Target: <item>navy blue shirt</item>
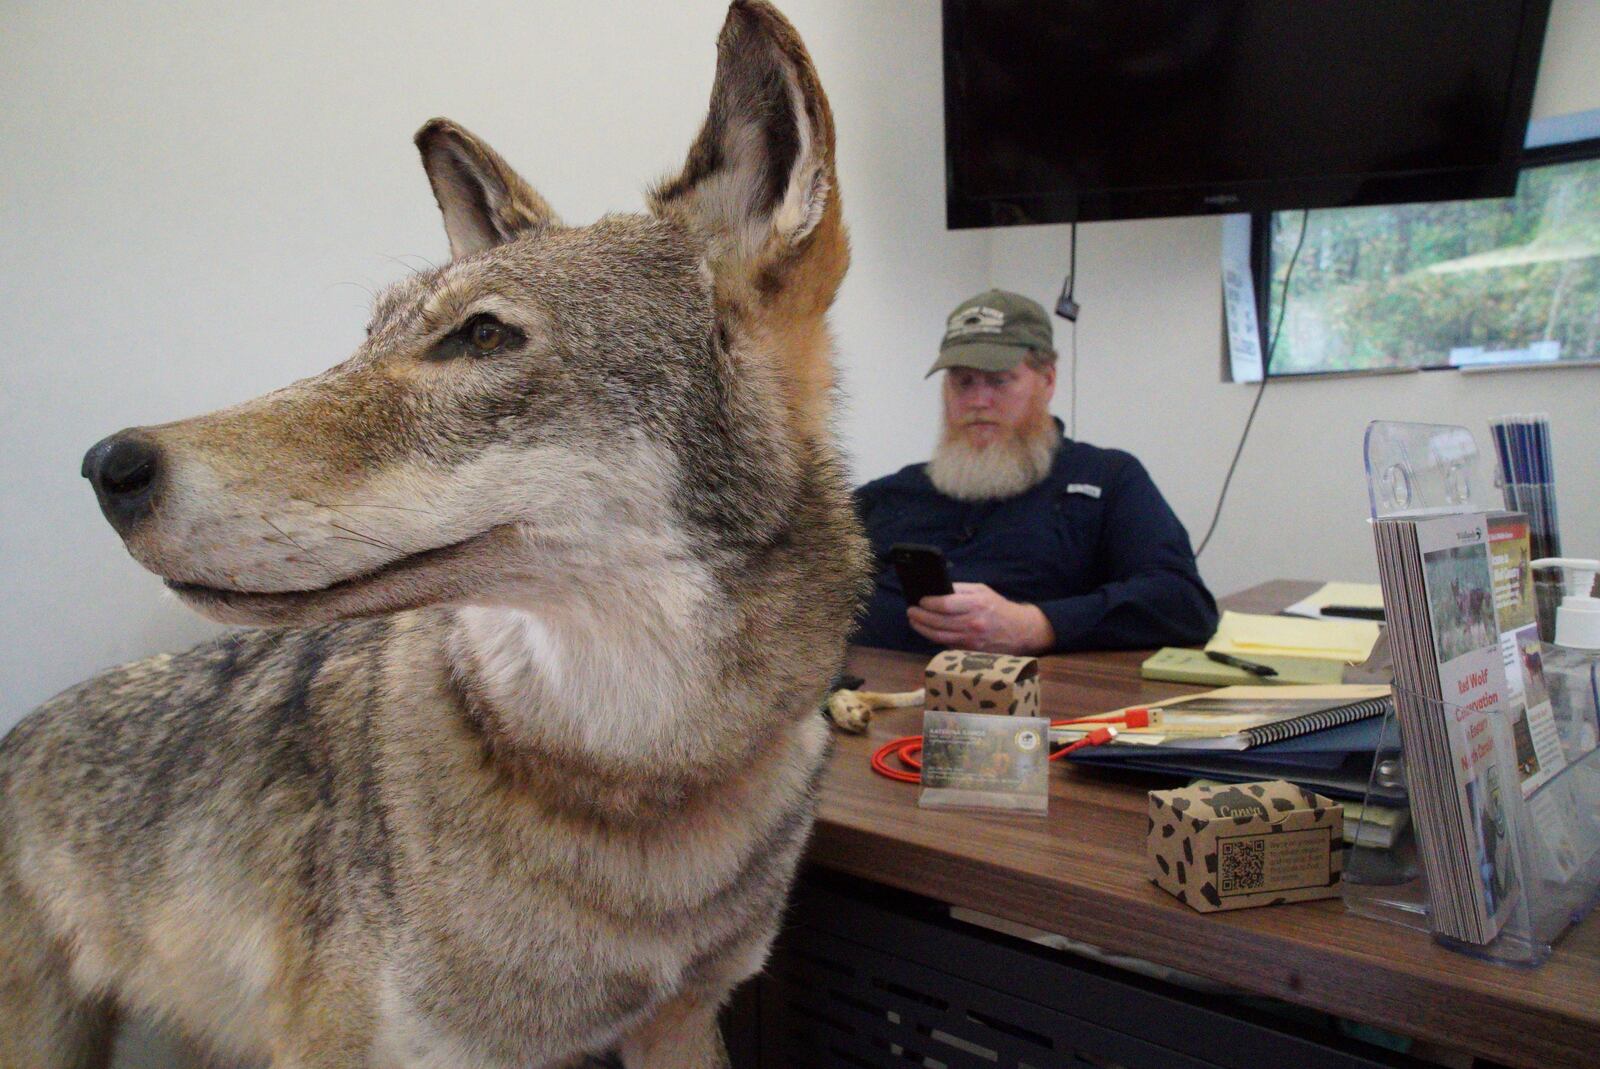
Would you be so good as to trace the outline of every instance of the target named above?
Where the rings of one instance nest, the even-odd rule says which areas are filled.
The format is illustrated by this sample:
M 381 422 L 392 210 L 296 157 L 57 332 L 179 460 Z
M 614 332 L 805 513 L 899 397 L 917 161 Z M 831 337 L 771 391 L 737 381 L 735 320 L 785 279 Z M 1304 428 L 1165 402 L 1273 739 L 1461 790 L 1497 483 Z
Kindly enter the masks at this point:
M 906 619 L 906 599 L 887 554 L 894 542 L 936 545 L 946 554 L 952 581 L 985 583 L 1007 599 L 1038 605 L 1056 633 L 1052 652 L 1197 644 L 1211 637 L 1219 620 L 1215 600 L 1200 579 L 1188 535 L 1140 463 L 1130 454 L 1063 438 L 1047 479 L 1019 496 L 998 501 L 962 502 L 946 496 L 933 487 L 922 463 L 859 487 L 855 501 L 876 555 L 877 580 L 852 641 L 864 645 L 925 652 L 941 648 L 913 630 Z

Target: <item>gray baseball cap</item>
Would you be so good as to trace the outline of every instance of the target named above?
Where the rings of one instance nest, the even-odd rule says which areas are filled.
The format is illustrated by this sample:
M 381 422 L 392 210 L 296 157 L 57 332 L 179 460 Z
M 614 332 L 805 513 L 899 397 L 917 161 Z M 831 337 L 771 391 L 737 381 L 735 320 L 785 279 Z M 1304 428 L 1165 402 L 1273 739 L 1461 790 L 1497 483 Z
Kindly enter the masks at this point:
M 989 371 L 1009 370 L 1022 361 L 1030 351 L 1053 352 L 1053 328 L 1045 311 L 1037 302 L 1016 293 L 995 289 L 977 295 L 961 303 L 948 318 L 939 356 L 927 374 L 954 367 L 966 367 Z

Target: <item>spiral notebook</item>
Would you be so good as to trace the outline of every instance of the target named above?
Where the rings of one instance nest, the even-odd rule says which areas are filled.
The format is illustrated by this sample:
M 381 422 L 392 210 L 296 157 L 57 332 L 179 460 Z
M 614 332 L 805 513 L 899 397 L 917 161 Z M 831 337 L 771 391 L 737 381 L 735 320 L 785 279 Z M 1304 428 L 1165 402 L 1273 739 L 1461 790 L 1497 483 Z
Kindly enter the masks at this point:
M 1316 685 L 1308 686 L 1232 686 L 1133 708 L 1148 708 L 1155 714 L 1149 727 L 1123 730 L 1099 751 L 1139 749 L 1241 751 L 1385 714 L 1393 709 L 1390 687 L 1371 685 Z M 1070 742 L 1081 733 L 1070 729 L 1052 729 L 1052 738 Z

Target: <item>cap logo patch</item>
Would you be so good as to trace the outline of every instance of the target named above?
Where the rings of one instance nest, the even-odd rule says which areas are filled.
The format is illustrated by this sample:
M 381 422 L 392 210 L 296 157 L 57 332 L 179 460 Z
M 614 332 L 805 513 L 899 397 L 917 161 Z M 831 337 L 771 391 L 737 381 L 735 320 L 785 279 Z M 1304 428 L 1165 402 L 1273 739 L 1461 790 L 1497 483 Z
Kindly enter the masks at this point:
M 950 318 L 947 325 L 946 338 L 948 340 L 982 334 L 998 334 L 1003 331 L 1005 320 L 1004 314 L 999 310 L 985 306 L 977 306 L 961 310 Z

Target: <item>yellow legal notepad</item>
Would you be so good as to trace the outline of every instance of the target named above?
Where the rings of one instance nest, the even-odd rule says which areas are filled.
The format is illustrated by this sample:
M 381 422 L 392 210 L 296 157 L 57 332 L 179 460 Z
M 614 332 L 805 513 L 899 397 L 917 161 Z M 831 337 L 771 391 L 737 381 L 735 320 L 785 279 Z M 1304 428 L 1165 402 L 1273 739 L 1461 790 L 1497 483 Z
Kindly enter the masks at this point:
M 1236 613 L 1225 611 L 1216 633 L 1204 648 L 1249 659 L 1253 656 L 1307 658 L 1336 661 L 1353 664 L 1363 662 L 1368 658 L 1379 636 L 1379 625 L 1375 622 L 1359 620 L 1314 620 L 1290 617 Z
M 1274 668 L 1278 676 L 1262 678 L 1242 669 L 1210 661 L 1201 650 L 1168 647 L 1160 650 L 1141 664 L 1141 675 L 1148 679 L 1217 686 L 1242 685 L 1281 685 L 1336 684 L 1341 682 L 1344 665 L 1330 660 L 1268 656 L 1252 658 L 1254 662 Z

